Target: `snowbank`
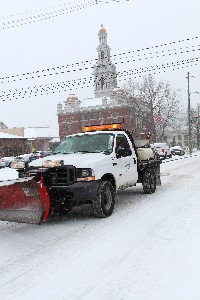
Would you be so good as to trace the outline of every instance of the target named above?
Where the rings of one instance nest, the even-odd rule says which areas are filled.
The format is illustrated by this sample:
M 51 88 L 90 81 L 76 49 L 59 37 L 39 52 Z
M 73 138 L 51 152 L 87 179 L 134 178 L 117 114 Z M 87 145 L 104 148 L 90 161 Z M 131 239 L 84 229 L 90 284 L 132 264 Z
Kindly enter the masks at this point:
M 18 178 L 18 172 L 15 170 L 7 167 L 5 168 L 1 168 L 0 171 L 0 181 L 7 180 L 15 179 Z

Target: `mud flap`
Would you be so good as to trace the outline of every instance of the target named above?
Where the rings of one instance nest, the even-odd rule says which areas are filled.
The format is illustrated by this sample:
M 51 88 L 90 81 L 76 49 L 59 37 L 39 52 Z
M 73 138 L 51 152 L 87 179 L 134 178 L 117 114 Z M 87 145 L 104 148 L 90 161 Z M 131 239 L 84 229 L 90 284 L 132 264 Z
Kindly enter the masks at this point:
M 158 163 L 155 169 L 156 179 L 156 184 L 157 186 L 161 186 L 160 171 L 160 163 Z
M 5 221 L 15 222 L 22 223 L 41 224 L 42 222 L 47 220 L 49 212 L 50 206 L 50 201 L 48 193 L 45 187 L 41 182 L 37 183 L 34 179 L 30 178 L 25 178 L 23 179 L 9 180 L 0 182 L 0 220 Z

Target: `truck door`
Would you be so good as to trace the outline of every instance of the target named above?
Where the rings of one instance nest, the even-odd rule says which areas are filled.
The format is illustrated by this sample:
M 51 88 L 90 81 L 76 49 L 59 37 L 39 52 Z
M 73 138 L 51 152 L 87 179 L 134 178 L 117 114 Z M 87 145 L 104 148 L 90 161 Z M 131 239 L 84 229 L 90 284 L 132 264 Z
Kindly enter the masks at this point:
M 122 177 L 122 179 L 123 185 L 127 186 L 131 186 L 135 184 L 136 183 L 138 179 L 137 164 L 137 160 L 135 152 L 133 147 L 129 142 L 127 138 L 124 134 L 117 134 L 116 139 L 116 146 L 115 150 L 117 158 L 118 167 L 120 167 L 119 170 Z

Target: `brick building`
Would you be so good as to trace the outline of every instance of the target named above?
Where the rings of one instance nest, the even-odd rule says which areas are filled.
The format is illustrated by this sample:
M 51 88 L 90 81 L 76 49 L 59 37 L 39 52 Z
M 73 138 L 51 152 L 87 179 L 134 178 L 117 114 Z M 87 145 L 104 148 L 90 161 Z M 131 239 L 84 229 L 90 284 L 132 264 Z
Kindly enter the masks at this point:
M 127 129 L 131 130 L 135 130 L 136 126 L 135 119 L 135 111 L 126 104 L 121 104 L 114 100 L 110 97 L 102 98 L 102 104 L 93 106 L 84 107 L 80 107 L 76 105 L 78 101 L 78 97 L 74 95 L 69 95 L 63 109 L 61 104 L 58 104 L 58 112 L 59 134 L 61 139 L 70 134 L 81 132 L 83 126 L 102 124 L 111 123 L 122 122 L 124 119 L 124 125 Z M 116 92 L 114 90 L 113 94 Z
M 18 127 L 13 128 L 9 128 L 1 121 L 0 125 L 3 124 L 0 129 L 0 156 L 17 156 L 25 153 L 29 153 L 33 151 L 33 150 L 38 151 L 45 151 L 53 149 L 57 144 L 60 140 L 57 129 L 52 128 L 48 126 L 44 127 L 38 127 L 16 128 Z
M 45 151 L 50 150 L 55 147 L 55 146 L 60 140 L 58 137 L 58 131 L 56 128 L 52 128 L 48 126 L 43 127 L 39 126 L 38 127 L 34 126 L 35 127 L 30 127 L 24 128 L 24 136 L 26 137 L 29 144 L 29 152 L 38 151 Z
M 26 138 L 22 137 L 23 136 L 18 136 L 1 132 L 0 133 L 0 157 L 17 156 L 24 153 L 28 153 L 27 152 L 29 148 L 29 144 Z

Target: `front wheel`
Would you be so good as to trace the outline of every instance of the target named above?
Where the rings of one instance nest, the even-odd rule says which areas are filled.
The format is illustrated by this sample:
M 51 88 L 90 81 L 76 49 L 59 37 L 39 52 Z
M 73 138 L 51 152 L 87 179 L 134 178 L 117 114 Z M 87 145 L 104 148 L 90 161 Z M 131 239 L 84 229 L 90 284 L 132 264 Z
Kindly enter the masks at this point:
M 104 218 L 109 216 L 113 213 L 115 202 L 115 193 L 113 187 L 111 183 L 106 181 L 101 181 L 98 189 L 96 198 L 92 201 L 92 204 L 95 215 L 98 217 Z
M 156 177 L 155 170 L 150 169 L 146 169 L 144 172 L 143 177 L 143 190 L 145 194 L 150 194 L 155 192 L 156 188 Z

